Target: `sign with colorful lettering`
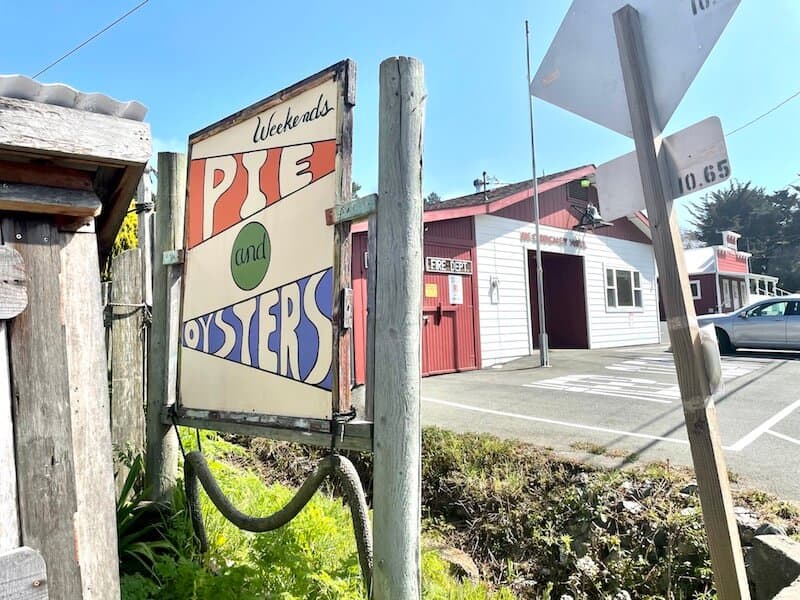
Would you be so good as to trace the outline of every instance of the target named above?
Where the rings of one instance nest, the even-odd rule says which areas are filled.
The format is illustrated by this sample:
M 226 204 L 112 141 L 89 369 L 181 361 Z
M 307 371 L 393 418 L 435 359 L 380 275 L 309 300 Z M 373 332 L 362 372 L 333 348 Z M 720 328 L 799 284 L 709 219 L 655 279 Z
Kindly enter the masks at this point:
M 349 253 L 349 225 L 326 225 L 325 210 L 348 200 L 353 66 L 346 60 L 190 136 L 179 372 L 179 408 L 209 411 L 209 416 L 235 420 L 237 414 L 329 420 L 335 411 L 349 408 L 349 338 L 337 306 L 343 289 L 350 287 L 349 274 L 338 258 Z

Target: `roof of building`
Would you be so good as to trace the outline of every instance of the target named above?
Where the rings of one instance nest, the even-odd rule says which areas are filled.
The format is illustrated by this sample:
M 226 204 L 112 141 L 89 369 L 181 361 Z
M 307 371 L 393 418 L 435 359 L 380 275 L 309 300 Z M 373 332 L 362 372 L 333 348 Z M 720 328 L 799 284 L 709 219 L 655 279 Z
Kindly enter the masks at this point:
M 0 96 L 22 100 L 25 100 L 127 119 L 135 121 L 143 121 L 148 109 L 138 101 L 121 102 L 103 94 L 81 92 L 64 83 L 42 83 L 23 75 L 0 75 Z
M 705 247 L 693 248 L 684 250 L 684 255 L 688 273 L 692 274 L 711 273 L 715 272 L 716 267 L 715 254 L 715 247 L 709 246 Z
M 492 189 L 445 200 L 432 205 L 426 206 L 426 211 L 433 211 L 471 206 L 477 206 L 490 204 L 494 201 L 504 199 L 522 192 L 529 196 L 532 188 L 532 178 L 521 182 L 505 185 Z M 536 178 L 540 193 L 594 173 L 595 169 L 594 165 L 583 165 L 583 166 Z

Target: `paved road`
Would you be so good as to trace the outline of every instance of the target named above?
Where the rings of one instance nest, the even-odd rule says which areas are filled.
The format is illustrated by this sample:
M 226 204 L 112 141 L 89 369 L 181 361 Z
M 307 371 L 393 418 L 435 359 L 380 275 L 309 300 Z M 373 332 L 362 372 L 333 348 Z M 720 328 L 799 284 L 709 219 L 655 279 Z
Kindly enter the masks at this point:
M 576 445 L 597 444 L 615 455 L 636 454 L 639 461 L 668 460 L 678 464 L 692 465 L 672 357 L 663 345 L 623 349 L 551 351 L 552 368 L 539 368 L 537 356 L 520 359 L 496 368 L 427 378 L 423 380 L 423 420 L 426 425 L 436 424 L 457 431 L 480 431 L 519 439 L 562 451 L 575 451 Z M 739 476 L 740 484 L 755 486 L 786 498 L 800 501 L 800 353 L 739 351 L 735 356 L 723 357 L 724 390 L 715 401 L 728 468 Z

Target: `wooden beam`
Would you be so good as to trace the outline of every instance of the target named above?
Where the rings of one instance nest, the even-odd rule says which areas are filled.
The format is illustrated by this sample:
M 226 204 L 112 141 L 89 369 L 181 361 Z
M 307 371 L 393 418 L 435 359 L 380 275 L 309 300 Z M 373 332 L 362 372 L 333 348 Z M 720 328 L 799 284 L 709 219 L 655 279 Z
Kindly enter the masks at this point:
M 48 600 L 48 585 L 45 561 L 39 552 L 27 547 L 21 547 L 7 552 L 0 553 L 0 598 L 12 600 Z
M 151 131 L 147 123 L 42 103 L 4 97 L 0 97 L 0 149 L 18 151 L 44 156 L 58 156 L 75 158 L 85 163 L 116 165 L 143 165 L 149 160 L 151 153 Z
M 375 600 L 421 598 L 420 570 L 421 452 L 420 417 L 421 332 L 423 254 L 422 149 L 426 95 L 422 62 L 412 58 L 400 57 L 384 60 L 380 66 L 379 135 L 379 196 L 377 256 L 370 258 L 371 264 L 379 263 L 376 296 L 374 367 L 374 555 L 373 592 Z
M 665 164 L 660 164 L 654 140 L 662 134 L 656 122 L 655 105 L 638 12 L 628 5 L 614 13 L 613 19 L 647 212 L 650 223 L 664 306 L 678 379 L 688 437 L 694 464 L 717 592 L 721 600 L 749 599 L 749 591 L 741 547 L 733 511 L 733 505 L 710 384 L 689 284 L 679 227 L 671 200 L 673 196 Z
M 366 219 L 371 214 L 375 211 L 377 198 L 377 194 L 370 194 L 370 195 L 327 209 L 325 213 L 326 217 L 326 224 L 332 225 L 344 222 L 349 222 Z
M 27 162 L 0 161 L 0 182 L 11 183 L 18 183 L 38 185 L 75 190 L 92 191 L 93 187 L 92 181 L 94 170 L 89 171 L 62 167 L 50 164 L 43 164 Z
M 80 217 L 89 216 L 96 216 L 100 214 L 102 206 L 101 201 L 93 191 L 63 189 L 38 185 L 5 183 L 0 183 L 0 210 L 18 212 L 65 215 Z
M 12 402 L 10 383 L 10 366 L 8 348 L 7 327 L 5 321 L 0 321 L 0 514 L 4 515 L 0 521 L 0 552 L 14 549 L 20 546 L 20 536 L 18 506 L 16 466 L 14 440 Z M 2 586 L 3 577 L 0 577 L 0 586 Z
M 22 256 L 9 245 L 0 245 L 0 319 L 9 319 L 15 317 L 24 310 L 28 303 L 27 286 L 28 281 Z
M 74 553 L 80 565 L 83 595 L 74 598 L 93 599 L 116 598 L 119 593 L 119 563 L 117 553 L 114 480 L 109 416 L 110 412 L 99 270 L 96 239 L 94 233 L 62 233 L 60 260 L 60 302 L 68 365 L 68 385 L 77 506 L 77 513 L 70 519 L 68 514 L 52 515 L 51 520 L 57 518 L 69 521 L 74 531 Z
M 104 202 L 103 211 L 97 220 L 97 237 L 101 260 L 106 258 L 110 253 L 115 239 L 134 197 L 137 186 L 144 172 L 145 165 L 126 167 L 124 170 L 104 168 L 99 169 L 95 178 L 95 189 L 100 197 Z
M 62 272 L 58 229 L 48 221 L 33 219 L 5 218 L 2 223 L 2 237 L 23 256 L 29 276 L 36 284 L 29 289 L 29 307 L 8 324 L 14 406 L 14 427 L 21 536 L 23 544 L 41 552 L 48 567 L 48 579 L 52 598 L 70 600 L 83 597 L 80 566 L 76 550 L 76 527 L 74 516 L 78 509 L 76 491 L 69 376 L 60 284 Z
M 144 367 L 144 310 L 143 302 L 141 249 L 135 248 L 126 251 L 112 259 L 111 268 L 112 283 L 110 312 L 111 318 L 111 354 L 112 358 L 111 405 L 111 439 L 113 446 L 122 450 L 129 449 L 138 455 L 144 453 L 145 420 L 144 413 Z M 116 487 L 118 495 L 129 471 L 124 465 L 116 464 L 117 474 Z
M 165 251 L 182 249 L 183 245 L 187 161 L 185 154 L 163 152 L 158 155 L 158 185 L 153 252 L 153 303 L 147 373 L 146 452 L 146 485 L 151 491 L 151 500 L 161 500 L 170 498 L 175 485 L 178 465 L 178 448 L 175 433 L 170 426 L 163 423 L 161 417 L 163 409 L 175 404 L 177 383 L 177 363 L 182 265 L 164 265 L 161 259 Z

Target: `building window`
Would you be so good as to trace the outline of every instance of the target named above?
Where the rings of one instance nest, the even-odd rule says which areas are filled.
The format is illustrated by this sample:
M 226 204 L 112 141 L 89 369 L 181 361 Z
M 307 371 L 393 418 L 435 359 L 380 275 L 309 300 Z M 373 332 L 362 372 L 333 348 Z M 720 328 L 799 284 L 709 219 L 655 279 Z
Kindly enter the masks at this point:
M 606 271 L 606 298 L 608 307 L 621 309 L 628 308 L 641 308 L 643 305 L 642 300 L 641 277 L 638 271 L 615 269 L 608 268 Z
M 701 288 L 700 281 L 696 280 L 690 280 L 690 286 L 693 300 L 698 300 L 702 298 L 701 293 Z

